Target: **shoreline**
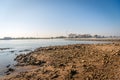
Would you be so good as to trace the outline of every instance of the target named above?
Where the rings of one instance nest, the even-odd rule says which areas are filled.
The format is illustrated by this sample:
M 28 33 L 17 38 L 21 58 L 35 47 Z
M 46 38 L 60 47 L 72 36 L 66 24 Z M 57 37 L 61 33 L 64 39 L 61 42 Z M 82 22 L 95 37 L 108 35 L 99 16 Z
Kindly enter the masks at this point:
M 37 49 L 27 54 L 25 54 L 17 56 L 15 60 L 19 62 L 18 63 L 16 66 L 15 72 L 14 70 L 12 73 L 12 74 L 5 76 L 2 78 L 0 78 L 0 80 L 2 79 L 3 80 L 26 80 L 30 79 L 35 80 L 39 79 L 58 80 L 74 80 L 72 79 L 79 80 L 95 80 L 93 79 L 101 80 L 99 79 L 104 80 L 108 79 L 112 80 L 116 80 L 120 79 L 120 56 L 120 44 L 116 43 L 110 43 L 106 44 L 76 44 L 61 46 L 53 46 L 37 48 Z M 37 76 L 34 76 L 35 75 Z
M 0 39 L 1 40 L 37 40 L 41 39 L 39 40 L 44 39 L 49 39 L 47 40 L 52 39 L 58 39 L 71 40 L 84 41 L 120 41 L 120 38 L 71 38 L 65 37 L 67 38 L 18 38 L 4 39 Z
M 67 38 L 64 40 L 68 40 L 81 41 L 105 41 L 116 42 L 120 42 L 120 38 Z
M 19 53 L 21 54 L 22 52 L 23 54 L 26 53 L 26 51 L 32 51 L 30 49 L 27 49 L 27 48 L 22 50 L 9 50 L 13 48 L 8 48 L 8 46 L 4 48 L 0 48 L 1 50 L 0 51 L 7 51 L 8 50 L 8 52 L 7 53 L 9 53 L 11 55 L 11 54 L 15 54 L 15 56 L 17 56 L 17 54 L 19 54 Z M 14 63 L 13 64 L 11 63 L 10 64 L 8 63 L 4 65 L 3 67 L 1 68 L 1 71 L 0 71 L 1 77 L 2 75 L 7 74 L 8 75 L 10 74 L 10 71 L 9 70 L 11 70 L 11 68 L 15 68 L 11 66 L 14 66 Z M 95 42 L 91 43 L 91 40 L 90 43 L 88 42 L 88 43 L 85 43 L 85 44 L 97 44 L 97 42 L 94 43 Z M 14 58 L 11 58 L 11 60 L 12 62 L 16 62 L 16 61 L 14 61 Z M 79 44 L 79 43 L 73 43 L 73 44 Z M 62 45 L 68 45 L 68 44 L 62 44 Z M 2 68 L 4 68 L 5 70 L 3 71 Z M 84 44 L 84 43 L 82 43 L 80 42 L 80 44 Z M 4 60 L 10 61 L 6 59 L 3 60 L 4 61 Z M 71 41 L 68 42 L 71 43 Z M 99 44 L 100 42 L 98 42 Z M 7 66 L 9 66 L 8 68 Z M 64 41 L 65 41 L 63 38 Z M 73 41 L 76 42 L 76 41 Z M 9 56 L 8 54 L 7 54 Z M 2 61 L 2 59 L 1 60 Z M 67 41 L 67 40 L 66 40 Z M 83 41 L 84 42 L 84 41 Z M 103 42 L 104 43 L 104 42 Z M 105 42 L 106 43 L 106 42 Z M 61 44 L 60 44 L 61 45 Z M 51 45 L 52 46 L 52 45 Z M 53 45 L 54 46 L 54 45 Z M 28 52 L 27 52 L 28 53 Z M 2 56 L 1 56 L 2 57 Z M 7 56 L 6 56 L 7 57 Z M 10 68 L 10 69 L 9 68 Z

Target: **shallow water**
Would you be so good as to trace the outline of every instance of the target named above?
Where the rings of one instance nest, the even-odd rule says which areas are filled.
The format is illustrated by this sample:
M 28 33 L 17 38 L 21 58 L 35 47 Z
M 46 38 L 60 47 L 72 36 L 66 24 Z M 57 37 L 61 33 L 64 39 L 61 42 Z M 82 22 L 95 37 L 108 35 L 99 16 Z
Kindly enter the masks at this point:
M 6 69 L 6 66 L 10 64 L 11 66 L 15 66 L 13 65 L 17 62 L 14 61 L 14 59 L 17 55 L 21 54 L 25 53 L 24 54 L 34 50 L 35 48 L 49 46 L 61 45 L 74 44 L 90 44 L 103 43 L 107 43 L 109 42 L 94 41 L 73 41 L 61 39 L 33 39 L 29 40 L 0 40 L 0 48 L 9 48 L 11 49 L 1 50 L 0 51 L 0 75 L 3 75 Z

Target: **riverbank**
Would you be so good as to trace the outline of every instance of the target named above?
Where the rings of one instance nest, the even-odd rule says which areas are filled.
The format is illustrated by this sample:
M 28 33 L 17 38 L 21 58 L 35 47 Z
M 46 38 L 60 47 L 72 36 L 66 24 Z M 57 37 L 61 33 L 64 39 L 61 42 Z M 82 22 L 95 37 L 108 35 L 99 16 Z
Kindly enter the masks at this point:
M 66 38 L 65 40 L 80 41 L 103 41 L 116 42 L 120 42 L 120 38 Z
M 2 78 L 0 78 L 0 80 L 119 80 L 120 78 L 120 44 L 116 43 L 110 43 L 106 44 L 80 44 L 61 46 L 45 47 L 39 48 L 34 51 L 29 53 L 30 54 L 24 54 L 17 56 L 15 60 L 18 61 L 18 65 L 17 63 L 16 68 L 10 75 L 7 75 Z

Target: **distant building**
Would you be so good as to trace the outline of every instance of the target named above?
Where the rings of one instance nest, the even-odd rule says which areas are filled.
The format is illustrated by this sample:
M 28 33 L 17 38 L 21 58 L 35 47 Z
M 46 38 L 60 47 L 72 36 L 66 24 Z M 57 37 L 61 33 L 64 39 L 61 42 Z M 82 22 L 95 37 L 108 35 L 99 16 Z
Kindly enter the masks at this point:
M 82 35 L 80 34 L 76 37 L 81 38 L 90 38 L 93 37 L 89 34 L 84 34 Z
M 94 35 L 94 38 L 104 38 L 104 36 L 96 35 Z
M 90 38 L 93 37 L 89 34 L 71 34 L 73 33 L 69 34 L 69 38 Z
M 67 36 L 70 38 L 76 38 L 78 36 L 76 34 L 72 34 L 72 33 Z

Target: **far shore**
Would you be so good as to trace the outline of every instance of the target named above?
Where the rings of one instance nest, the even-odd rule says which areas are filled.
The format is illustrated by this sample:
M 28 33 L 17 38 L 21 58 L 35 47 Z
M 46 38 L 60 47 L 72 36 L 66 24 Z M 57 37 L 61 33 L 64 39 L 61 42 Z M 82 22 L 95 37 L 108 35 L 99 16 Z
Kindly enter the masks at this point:
M 120 42 L 120 38 L 71 38 L 65 37 L 61 38 L 57 37 L 58 38 L 54 37 L 50 37 L 46 38 L 12 38 L 6 39 L 0 38 L 0 40 L 32 40 L 45 39 L 63 39 L 68 40 L 81 41 L 107 41 L 116 42 Z
M 69 40 L 82 41 L 109 41 L 116 42 L 120 42 L 120 38 L 65 38 L 65 40 Z

